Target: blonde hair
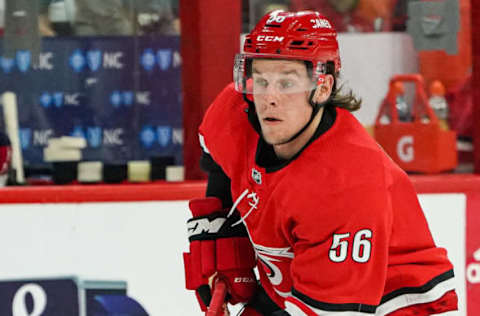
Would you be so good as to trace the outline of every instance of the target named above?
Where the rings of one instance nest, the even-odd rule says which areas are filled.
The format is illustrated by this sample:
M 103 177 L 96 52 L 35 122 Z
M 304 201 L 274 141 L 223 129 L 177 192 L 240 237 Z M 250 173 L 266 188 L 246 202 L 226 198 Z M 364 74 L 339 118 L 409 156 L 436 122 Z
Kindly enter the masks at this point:
M 360 109 L 362 103 L 362 99 L 357 97 L 353 94 L 352 90 L 345 94 L 341 93 L 341 91 L 343 87 L 343 85 L 338 88 L 337 89 L 336 84 L 334 84 L 334 88 L 331 95 L 331 104 L 337 107 L 346 109 L 347 110 L 351 112 L 355 111 L 359 109 Z M 335 83 L 337 81 L 336 77 L 335 79 Z

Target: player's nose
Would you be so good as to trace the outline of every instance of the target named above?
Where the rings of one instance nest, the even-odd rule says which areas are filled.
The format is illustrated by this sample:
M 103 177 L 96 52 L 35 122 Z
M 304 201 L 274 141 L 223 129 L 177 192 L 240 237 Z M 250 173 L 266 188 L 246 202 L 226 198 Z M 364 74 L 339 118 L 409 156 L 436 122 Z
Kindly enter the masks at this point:
M 272 106 L 277 106 L 279 103 L 279 96 L 278 91 L 277 91 L 274 89 L 269 90 L 264 96 L 264 102 L 265 106 L 269 107 Z

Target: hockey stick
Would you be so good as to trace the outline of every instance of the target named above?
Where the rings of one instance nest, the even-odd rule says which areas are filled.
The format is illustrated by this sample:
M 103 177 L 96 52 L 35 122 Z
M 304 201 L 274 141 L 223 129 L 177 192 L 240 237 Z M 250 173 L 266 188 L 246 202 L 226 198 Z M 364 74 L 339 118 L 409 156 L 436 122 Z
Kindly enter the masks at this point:
M 25 181 L 23 163 L 22 153 L 20 140 L 19 135 L 19 128 L 17 106 L 17 99 L 16 95 L 12 92 L 6 92 L 1 95 L 1 99 L 3 107 L 3 111 L 6 129 L 6 131 L 10 140 L 12 148 L 12 167 L 16 171 L 15 175 L 15 179 L 13 179 L 16 184 L 23 184 Z
M 217 316 L 222 315 L 223 306 L 227 292 L 227 286 L 225 282 L 221 280 L 217 280 L 215 283 L 214 291 L 213 292 L 211 301 L 207 313 L 206 311 L 206 316 Z

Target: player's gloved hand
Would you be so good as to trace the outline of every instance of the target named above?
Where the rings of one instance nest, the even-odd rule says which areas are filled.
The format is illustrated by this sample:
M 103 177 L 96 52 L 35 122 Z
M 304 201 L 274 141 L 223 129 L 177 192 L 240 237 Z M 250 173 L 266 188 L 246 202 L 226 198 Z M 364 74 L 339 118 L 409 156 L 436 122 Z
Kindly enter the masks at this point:
M 228 291 L 227 298 L 230 303 L 235 304 L 241 302 L 247 302 L 253 295 L 257 285 L 253 269 L 255 265 L 255 255 L 244 225 L 237 225 L 233 227 L 231 225 L 239 220 L 239 215 L 236 211 L 232 216 L 227 217 L 228 210 L 222 208 L 222 203 L 218 198 L 212 197 L 190 200 L 189 206 L 193 216 L 187 223 L 190 246 L 190 252 L 183 255 L 185 267 L 186 289 L 195 290 L 202 311 L 206 311 L 211 299 L 211 290 L 209 284 L 209 278 L 213 276 L 224 281 L 227 285 Z

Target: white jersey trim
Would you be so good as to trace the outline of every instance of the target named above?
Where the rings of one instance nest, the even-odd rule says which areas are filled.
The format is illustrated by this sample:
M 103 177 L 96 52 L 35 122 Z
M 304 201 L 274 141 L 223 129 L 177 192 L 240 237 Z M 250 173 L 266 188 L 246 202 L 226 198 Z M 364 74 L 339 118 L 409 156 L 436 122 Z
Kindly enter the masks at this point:
M 199 142 L 202 149 L 205 153 L 210 154 L 210 153 L 205 143 L 205 140 L 203 135 L 199 134 Z
M 375 313 L 369 312 L 347 311 L 329 311 L 311 306 L 298 298 L 294 297 L 293 302 L 289 300 L 285 301 L 285 309 L 291 316 L 309 316 L 304 313 L 298 305 L 300 303 L 320 316 L 340 315 L 363 316 L 369 315 L 384 316 L 403 308 L 419 304 L 431 303 L 437 301 L 449 291 L 455 290 L 454 278 L 450 278 L 438 284 L 430 290 L 424 293 L 412 293 L 400 295 L 382 304 L 377 307 Z M 294 303 L 298 300 L 297 304 Z
M 382 316 L 393 312 L 402 308 L 414 305 L 427 303 L 435 301 L 439 299 L 448 292 L 455 289 L 454 278 L 450 278 L 438 284 L 433 288 L 429 291 L 424 293 L 414 293 L 401 295 L 394 298 L 378 306 L 375 316 L 376 315 Z

